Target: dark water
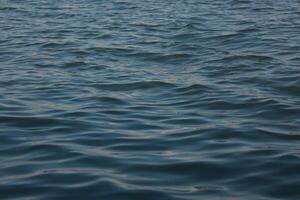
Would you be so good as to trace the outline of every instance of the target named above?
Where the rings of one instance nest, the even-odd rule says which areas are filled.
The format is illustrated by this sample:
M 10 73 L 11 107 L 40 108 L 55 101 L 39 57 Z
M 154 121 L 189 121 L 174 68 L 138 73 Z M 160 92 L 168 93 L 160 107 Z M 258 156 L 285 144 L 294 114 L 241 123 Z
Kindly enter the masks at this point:
M 122 0 L 100 1 L 92 0 L 0 0 L 0 199 L 20 199 L 24 200 L 49 199 L 170 200 L 196 200 L 201 199 L 224 200 L 283 199 L 300 200 L 300 2 L 296 0 L 264 0 L 260 1 L 244 0 L 165 0 Z

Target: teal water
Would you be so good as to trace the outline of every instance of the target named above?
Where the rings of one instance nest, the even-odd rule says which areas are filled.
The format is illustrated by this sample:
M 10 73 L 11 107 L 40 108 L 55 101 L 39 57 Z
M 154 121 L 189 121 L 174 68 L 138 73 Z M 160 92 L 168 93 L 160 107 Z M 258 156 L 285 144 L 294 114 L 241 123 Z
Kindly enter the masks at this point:
M 165 0 L 113 0 L 109 1 L 95 0 L 48 0 L 38 1 L 0 0 L 0 199 L 44 200 L 48 199 L 171 200 L 251 200 L 300 199 L 300 2 L 296 0 L 263 0 L 259 1 L 243 0 Z

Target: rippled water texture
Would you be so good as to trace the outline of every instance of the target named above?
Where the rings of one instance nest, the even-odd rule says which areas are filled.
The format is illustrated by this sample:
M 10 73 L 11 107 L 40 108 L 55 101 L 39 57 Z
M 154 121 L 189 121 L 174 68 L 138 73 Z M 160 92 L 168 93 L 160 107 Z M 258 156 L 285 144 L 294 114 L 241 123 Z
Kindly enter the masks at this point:
M 163 200 L 241 200 L 300 199 L 300 2 L 296 0 L 263 0 L 259 1 L 245 0 L 109 0 L 0 0 L 0 199 L 44 200 L 50 199 Z

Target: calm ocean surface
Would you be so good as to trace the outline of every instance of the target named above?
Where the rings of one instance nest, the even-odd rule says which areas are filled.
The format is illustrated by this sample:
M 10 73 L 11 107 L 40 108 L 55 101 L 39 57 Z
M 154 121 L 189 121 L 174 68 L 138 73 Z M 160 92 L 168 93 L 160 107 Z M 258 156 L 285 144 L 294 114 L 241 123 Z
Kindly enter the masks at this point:
M 215 0 L 109 0 L 0 0 L 0 199 L 37 200 L 63 200 L 86 199 L 121 200 L 272 200 L 279 199 L 300 200 L 300 0 Z

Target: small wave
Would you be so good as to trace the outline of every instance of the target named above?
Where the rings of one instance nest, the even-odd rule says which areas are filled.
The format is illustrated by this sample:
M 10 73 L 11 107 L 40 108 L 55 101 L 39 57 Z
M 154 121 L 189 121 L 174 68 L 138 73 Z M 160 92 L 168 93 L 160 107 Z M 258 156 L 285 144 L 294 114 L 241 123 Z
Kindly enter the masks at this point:
M 89 47 L 86 49 L 85 50 L 89 52 L 92 51 L 100 53 L 104 53 L 121 54 L 125 54 L 125 55 L 129 54 L 133 52 L 135 52 L 135 50 L 131 48 L 127 47 L 129 48 L 114 47 L 102 46 L 97 46 L 93 47 Z
M 249 60 L 259 62 L 273 62 L 277 60 L 277 59 L 274 58 L 269 56 L 257 55 L 232 55 L 219 59 L 211 61 L 214 62 L 221 62 L 219 61 L 226 63 L 228 62 L 243 61 Z
M 77 61 L 78 62 L 75 61 L 73 62 L 68 62 L 63 64 L 63 68 L 69 68 L 78 67 L 82 67 L 86 66 L 86 63 L 85 62 Z
M 92 85 L 93 87 L 104 90 L 117 91 L 125 91 L 134 90 L 149 89 L 153 89 L 160 88 L 158 89 L 167 88 L 172 88 L 176 86 L 171 83 L 164 82 L 158 81 L 149 81 L 145 82 L 138 82 L 118 84 L 96 84 Z

